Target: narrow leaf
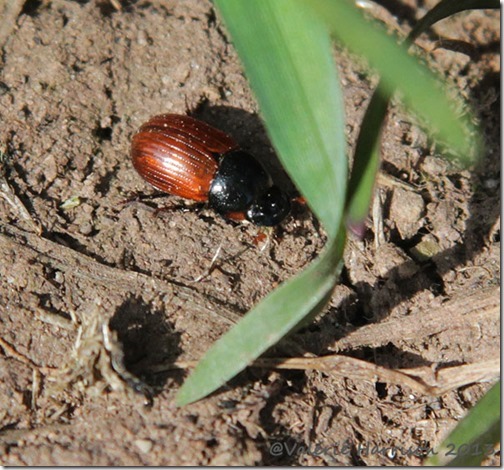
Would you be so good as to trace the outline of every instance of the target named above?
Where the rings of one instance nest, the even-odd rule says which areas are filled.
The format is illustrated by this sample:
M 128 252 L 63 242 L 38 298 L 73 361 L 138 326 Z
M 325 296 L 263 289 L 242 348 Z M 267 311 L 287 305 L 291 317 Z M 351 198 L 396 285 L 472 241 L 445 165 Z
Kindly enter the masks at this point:
M 375 185 L 376 177 L 381 162 L 380 135 L 387 111 L 390 96 L 379 84 L 367 108 L 361 127 L 355 150 L 354 164 L 352 168 L 347 197 L 347 225 L 357 236 L 362 237 L 367 216 Z
M 267 297 L 226 334 L 213 345 L 181 388 L 177 396 L 177 405 L 184 405 L 202 398 L 217 389 L 245 368 L 249 364 L 302 322 L 306 315 L 317 313 L 324 304 L 333 289 L 339 275 L 345 239 L 344 231 L 341 235 L 331 242 L 324 253 L 303 272 L 282 285 Z
M 423 17 L 417 23 L 408 35 L 408 40 L 413 41 L 421 34 L 434 24 L 439 21 L 455 14 L 466 10 L 481 9 L 500 9 L 500 4 L 499 0 L 442 0 Z
M 330 295 L 339 275 L 346 232 L 341 231 L 347 175 L 342 98 L 335 66 L 332 59 L 332 47 L 328 31 L 306 2 L 295 0 L 258 0 L 250 1 L 216 0 L 217 4 L 225 20 L 257 98 L 271 139 L 285 168 L 328 232 L 329 242 L 325 251 L 305 271 L 281 286 L 267 297 L 216 343 L 211 348 L 178 393 L 177 403 L 181 405 L 200 399 L 218 388 L 241 371 L 251 362 L 310 316 L 320 312 Z
M 405 45 L 398 45 L 392 37 L 388 36 L 380 25 L 366 21 L 354 5 L 346 0 L 337 1 L 313 0 L 309 4 L 314 6 L 321 17 L 325 19 L 334 35 L 352 51 L 365 57 L 373 68 L 377 70 L 381 76 L 383 89 L 388 93 L 400 91 L 403 102 L 422 117 L 433 132 L 437 134 L 458 156 L 460 160 L 468 163 L 472 161 L 475 149 L 476 133 L 468 118 L 458 115 L 453 109 L 453 103 L 448 99 L 446 90 L 443 85 L 430 70 L 420 64 L 417 59 L 409 55 Z
M 344 133 L 343 105 L 339 81 L 332 55 L 332 45 L 327 29 L 322 21 L 315 15 L 308 2 L 297 0 L 255 0 L 251 1 L 217 0 L 217 4 L 230 32 L 260 106 L 262 116 L 273 144 L 286 170 L 330 235 L 334 236 L 338 231 L 343 209 L 347 176 L 346 143 Z
M 444 465 L 455 466 L 478 466 L 483 459 L 493 454 L 494 445 L 500 441 L 500 382 L 497 382 L 486 394 L 469 412 L 467 416 L 461 421 L 431 457 L 426 460 L 425 465 L 436 466 Z

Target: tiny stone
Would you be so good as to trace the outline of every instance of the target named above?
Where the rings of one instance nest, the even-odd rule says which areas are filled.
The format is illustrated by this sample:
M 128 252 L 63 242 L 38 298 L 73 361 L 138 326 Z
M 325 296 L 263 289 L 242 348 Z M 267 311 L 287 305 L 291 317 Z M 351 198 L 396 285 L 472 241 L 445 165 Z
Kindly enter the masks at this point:
M 399 188 L 395 188 L 390 205 L 390 211 L 389 218 L 395 225 L 402 239 L 408 239 L 416 234 L 421 226 L 425 207 L 423 199 L 419 194 Z
M 442 249 L 433 235 L 426 235 L 418 244 L 413 247 L 410 251 L 411 256 L 418 261 L 423 262 L 427 261 L 441 251 Z
M 43 170 L 45 178 L 48 183 L 52 183 L 56 178 L 58 174 L 58 170 L 56 161 L 54 155 L 49 155 L 44 161 Z
M 422 166 L 422 170 L 431 175 L 441 176 L 446 173 L 448 166 L 447 162 L 442 159 L 431 156 L 427 156 L 424 160 Z
M 142 31 L 139 31 L 137 37 L 137 41 L 138 45 L 143 46 L 147 45 L 148 41 L 147 40 L 147 36 L 145 32 L 145 31 L 140 30 Z
M 91 222 L 84 222 L 79 228 L 79 232 L 83 235 L 89 235 L 93 230 L 93 226 Z
M 145 439 L 138 439 L 134 441 L 135 444 L 142 453 L 148 453 L 152 450 L 153 445 L 152 441 Z
M 500 182 L 496 179 L 488 179 L 484 181 L 483 185 L 488 189 L 494 189 L 498 187 L 499 183 Z

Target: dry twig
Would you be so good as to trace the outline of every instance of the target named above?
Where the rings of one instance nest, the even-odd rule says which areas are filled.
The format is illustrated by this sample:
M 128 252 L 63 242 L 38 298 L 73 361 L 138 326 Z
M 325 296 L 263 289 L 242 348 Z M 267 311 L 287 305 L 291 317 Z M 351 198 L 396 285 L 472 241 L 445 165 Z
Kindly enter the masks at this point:
M 420 394 L 433 396 L 442 395 L 451 390 L 474 383 L 483 382 L 488 382 L 498 379 L 500 372 L 500 362 L 499 358 L 464 365 L 442 368 L 435 370 L 429 367 L 423 367 L 393 370 L 351 357 L 338 355 L 319 357 L 277 358 L 261 358 L 254 361 L 249 367 L 272 369 L 305 370 L 315 370 L 329 374 L 335 377 L 346 378 L 353 380 L 389 383 L 408 387 L 413 391 Z M 177 361 L 173 363 L 149 367 L 150 372 L 157 373 L 165 372 L 170 370 L 192 368 L 196 366 L 198 361 Z
M 335 352 L 363 347 L 378 347 L 393 342 L 411 340 L 437 334 L 449 329 L 473 328 L 476 324 L 490 320 L 498 320 L 500 313 L 500 286 L 496 286 L 459 297 L 419 315 L 417 314 L 373 324 L 367 325 L 348 333 L 332 345 L 330 349 Z

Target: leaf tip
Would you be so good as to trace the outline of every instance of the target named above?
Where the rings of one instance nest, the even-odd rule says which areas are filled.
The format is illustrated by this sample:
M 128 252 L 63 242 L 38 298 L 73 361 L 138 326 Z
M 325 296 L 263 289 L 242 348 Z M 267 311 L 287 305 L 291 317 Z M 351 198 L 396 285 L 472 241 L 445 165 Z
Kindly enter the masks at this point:
M 202 397 L 195 396 L 195 394 L 189 389 L 184 385 L 177 393 L 175 399 L 175 406 L 180 407 L 182 407 L 190 404 L 196 401 Z

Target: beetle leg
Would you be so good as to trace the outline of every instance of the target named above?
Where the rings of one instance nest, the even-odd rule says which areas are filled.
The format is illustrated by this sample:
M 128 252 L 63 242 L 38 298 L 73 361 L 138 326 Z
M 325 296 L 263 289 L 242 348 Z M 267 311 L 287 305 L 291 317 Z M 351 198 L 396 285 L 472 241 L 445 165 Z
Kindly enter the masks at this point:
M 167 197 L 166 193 L 145 194 L 138 192 L 133 192 L 131 196 L 119 202 L 120 205 L 126 205 L 135 202 L 141 202 L 141 201 L 154 199 L 162 197 Z
M 191 204 L 183 203 L 178 203 L 172 204 L 168 206 L 159 207 L 154 210 L 154 216 L 158 217 L 157 216 L 163 212 L 171 212 L 178 211 L 182 212 L 199 211 L 205 207 L 205 203 L 196 202 Z

